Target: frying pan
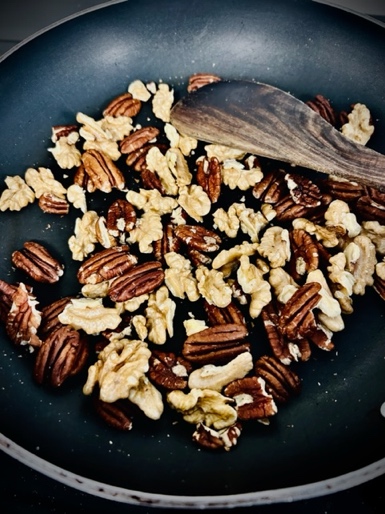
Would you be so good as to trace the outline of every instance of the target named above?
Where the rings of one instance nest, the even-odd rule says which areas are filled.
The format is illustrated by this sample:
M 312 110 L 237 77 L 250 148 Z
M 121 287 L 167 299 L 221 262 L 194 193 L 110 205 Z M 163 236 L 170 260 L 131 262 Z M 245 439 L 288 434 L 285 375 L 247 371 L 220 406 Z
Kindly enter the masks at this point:
M 113 431 L 97 419 L 81 391 L 85 376 L 75 377 L 56 392 L 36 385 L 31 378 L 31 356 L 21 348 L 13 347 L 2 330 L 0 344 L 0 441 L 2 449 L 28 465 L 60 481 L 87 492 L 128 503 L 167 507 L 227 507 L 283 501 L 317 496 L 356 485 L 385 472 L 385 419 L 379 411 L 385 399 L 385 343 L 384 305 L 372 289 L 363 297 L 354 298 L 354 313 L 346 319 L 346 330 L 334 336 L 335 352 L 314 352 L 310 361 L 301 367 L 302 395 L 282 408 L 269 427 L 257 424 L 244 431 L 237 447 L 229 452 L 215 453 L 199 450 L 191 443 L 191 426 L 169 411 L 158 422 L 138 420 L 129 434 Z M 331 99 L 337 109 L 346 109 L 352 102 L 363 102 L 371 108 L 377 129 L 369 145 L 385 153 L 385 68 L 383 64 L 384 29 L 353 15 L 304 0 L 209 0 L 145 0 L 115 3 L 68 20 L 38 35 L 0 61 L 0 175 L 23 174 L 27 167 L 56 167 L 48 151 L 52 125 L 72 123 L 78 110 L 97 118 L 108 101 L 125 90 L 132 80 L 163 81 L 173 85 L 177 99 L 185 93 L 188 76 L 195 72 L 213 72 L 225 78 L 254 79 L 275 85 L 306 101 L 318 92 Z M 32 205 L 27 211 L 0 214 L 1 253 L 0 278 L 11 282 L 19 277 L 10 264 L 10 253 L 29 239 L 47 241 L 64 260 L 69 278 L 76 268 L 68 253 L 67 242 L 73 224 L 43 213 Z M 75 285 L 70 278 L 55 286 L 34 289 L 43 304 L 52 296 L 71 294 Z

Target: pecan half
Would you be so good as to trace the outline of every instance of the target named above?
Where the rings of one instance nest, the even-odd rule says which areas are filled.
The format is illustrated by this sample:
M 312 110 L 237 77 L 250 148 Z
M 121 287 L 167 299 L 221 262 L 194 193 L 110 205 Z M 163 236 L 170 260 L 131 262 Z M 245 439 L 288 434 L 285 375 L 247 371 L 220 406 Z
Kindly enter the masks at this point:
M 76 169 L 73 180 L 74 180 L 74 184 L 75 184 L 79 186 L 84 190 L 90 193 L 91 193 L 95 192 L 97 188 L 93 182 L 90 176 L 86 173 L 85 168 L 83 164 L 82 164 Z
M 136 222 L 137 216 L 134 206 L 131 203 L 124 199 L 118 199 L 112 203 L 108 209 L 106 220 L 107 229 L 113 237 L 118 237 L 126 232 L 128 232 L 134 228 Z
M 206 73 L 195 73 L 189 77 L 187 89 L 188 93 L 194 91 L 202 87 L 212 83 L 221 81 L 220 77 L 214 74 Z
M 162 284 L 164 280 L 164 272 L 159 261 L 151 261 L 134 266 L 128 271 L 112 280 L 110 284 L 108 294 L 111 300 L 115 302 L 122 302 L 144 294 L 149 294 Z
M 276 213 L 276 219 L 281 222 L 286 221 L 292 221 L 297 218 L 301 218 L 304 217 L 310 219 L 311 214 L 315 211 L 315 209 L 299 204 L 295 202 L 290 194 L 289 194 L 284 197 L 274 204 L 274 209 Z
M 114 187 L 120 190 L 124 189 L 125 185 L 125 180 L 122 173 L 109 156 L 100 151 L 92 149 L 84 152 L 81 158 L 86 174 L 90 177 L 93 186 L 105 193 L 110 193 Z
M 136 265 L 138 260 L 136 256 L 129 253 L 129 247 L 126 245 L 105 249 L 98 252 L 86 260 L 79 268 L 77 274 L 78 281 L 82 284 L 96 284 L 122 275 Z
M 333 179 L 329 177 L 327 180 L 320 181 L 319 185 L 323 191 L 327 192 L 332 195 L 334 199 L 339 199 L 344 201 L 348 203 L 355 203 L 359 198 L 365 194 L 365 189 L 363 185 L 343 179 Z
M 132 419 L 133 417 L 133 404 L 127 400 L 118 400 L 112 403 L 105 402 L 95 395 L 94 400 L 94 406 L 97 413 L 103 421 L 111 427 L 118 430 L 124 431 L 128 431 L 132 429 L 133 423 Z
M 155 146 L 159 148 L 162 153 L 168 150 L 168 146 L 156 143 L 149 143 L 131 153 L 127 154 L 126 163 L 129 167 L 133 168 L 136 171 L 140 172 L 142 169 L 147 167 L 146 158 L 147 154 L 151 148 L 155 147 Z
M 212 204 L 218 201 L 221 192 L 222 176 L 222 166 L 217 157 L 205 158 L 198 160 L 196 178 L 197 182 L 207 194 Z
M 159 177 L 157 174 L 147 168 L 143 165 L 140 170 L 140 175 L 142 183 L 143 189 L 155 189 L 159 191 L 162 195 L 166 195 L 166 190 Z
M 287 185 L 285 181 L 285 171 L 278 169 L 269 172 L 265 174 L 261 181 L 254 185 L 252 193 L 254 197 L 266 203 L 273 204 L 277 203 L 282 198 L 287 195 Z
M 28 241 L 23 244 L 23 249 L 14 251 L 11 258 L 15 267 L 23 271 L 31 278 L 42 283 L 56 283 L 64 273 L 64 266 L 55 258 L 54 258 L 44 246 L 36 242 Z
M 229 451 L 232 447 L 236 445 L 241 434 L 242 426 L 239 422 L 235 423 L 235 424 L 218 431 L 201 423 L 198 424 L 193 434 L 192 440 L 202 447 L 211 450 L 223 449 Z
M 38 384 L 48 383 L 54 387 L 60 387 L 68 377 L 73 376 L 80 372 L 85 365 L 89 354 L 89 350 L 88 341 L 85 335 L 74 329 L 64 325 L 50 332 L 50 333 L 41 346 L 37 354 L 34 367 L 34 377 Z
M 182 350 L 183 355 L 189 362 L 202 364 L 229 361 L 245 351 L 250 351 L 250 344 L 244 340 L 248 334 L 248 330 L 244 325 L 229 323 L 219 325 L 205 329 L 197 333 L 188 336 L 184 343 Z
M 377 221 L 381 224 L 385 224 L 385 194 L 373 188 L 366 188 L 366 192 L 367 194 L 358 199 L 356 205 L 356 209 L 359 214 L 364 220 L 371 221 Z
M 214 326 L 222 324 L 238 324 L 246 326 L 246 319 L 241 311 L 233 301 L 226 307 L 222 308 L 218 307 L 213 304 L 210 304 L 206 301 L 204 301 L 204 308 L 209 320 L 210 324 Z
M 194 266 L 197 268 L 201 265 L 208 266 L 212 263 L 212 259 L 204 253 L 196 249 L 192 248 L 187 248 L 187 253 L 188 257 Z
M 321 297 L 319 293 L 322 285 L 317 282 L 310 282 L 300 287 L 291 297 L 283 308 L 279 320 L 279 327 L 282 333 L 290 340 L 295 341 L 299 339 L 306 338 L 316 327 L 314 315 L 312 311 L 318 303 Z
M 316 112 L 321 116 L 328 122 L 335 127 L 340 127 L 340 122 L 338 114 L 332 106 L 330 102 L 327 98 L 320 94 L 318 94 L 312 99 L 305 102 L 310 108 Z
M 115 117 L 122 116 L 132 117 L 136 116 L 139 112 L 141 108 L 141 101 L 137 99 L 133 98 L 132 93 L 126 92 L 114 98 L 106 107 L 103 112 L 103 116 L 111 116 Z
M 255 364 L 255 371 L 256 375 L 262 377 L 266 384 L 266 389 L 273 397 L 277 403 L 284 403 L 288 401 L 291 396 L 299 394 L 301 387 L 301 382 L 297 374 L 290 368 L 271 356 L 264 355 L 257 360 Z
M 252 376 L 236 380 L 227 385 L 224 390 L 224 394 L 229 397 L 235 399 L 237 408 L 238 419 L 242 420 L 257 419 L 265 419 L 277 414 L 277 407 L 271 394 L 268 393 L 265 388 L 265 381 L 260 377 Z
M 69 202 L 65 198 L 61 198 L 53 194 L 49 193 L 45 193 L 40 196 L 38 203 L 39 207 L 43 212 L 51 214 L 64 215 L 68 214 L 69 210 Z
M 296 174 L 290 173 L 285 174 L 285 180 L 287 184 L 289 191 L 291 197 L 296 204 L 302 205 L 308 208 L 314 208 L 320 206 L 321 204 L 322 193 L 317 185 L 309 179 L 307 177 Z
M 305 277 L 310 272 L 319 268 L 319 256 L 318 249 L 319 245 L 313 240 L 312 236 L 302 229 L 294 229 L 289 232 L 291 245 L 291 258 L 289 264 L 290 275 L 292 276 L 295 281 L 299 281 Z
M 153 246 L 154 254 L 155 258 L 161 262 L 164 260 L 164 255 L 170 252 L 179 252 L 180 248 L 180 241 L 175 235 L 174 231 L 175 225 L 171 223 L 166 223 L 163 229 L 163 234 L 162 238 L 153 242 Z
M 149 361 L 149 369 L 148 374 L 150 379 L 156 384 L 168 390 L 185 389 L 188 383 L 188 376 L 192 369 L 192 364 L 182 357 L 176 355 L 172 352 L 163 352 L 154 350 Z
M 222 241 L 219 235 L 212 231 L 200 225 L 184 225 L 179 225 L 174 228 L 174 235 L 189 247 L 202 252 L 214 252 L 219 249 Z
M 120 142 L 120 150 L 122 154 L 129 154 L 135 152 L 149 143 L 153 140 L 158 136 L 160 132 L 157 127 L 146 126 L 137 130 L 126 137 Z
M 6 323 L 7 317 L 12 305 L 13 300 L 12 299 L 14 294 L 17 290 L 17 286 L 8 283 L 0 279 L 0 318 L 3 323 Z
M 49 333 L 53 330 L 62 325 L 62 324 L 58 319 L 59 314 L 61 314 L 66 306 L 71 302 L 72 296 L 68 296 L 59 299 L 43 307 L 41 314 L 42 314 L 41 321 L 39 328 L 39 335 L 43 338 Z

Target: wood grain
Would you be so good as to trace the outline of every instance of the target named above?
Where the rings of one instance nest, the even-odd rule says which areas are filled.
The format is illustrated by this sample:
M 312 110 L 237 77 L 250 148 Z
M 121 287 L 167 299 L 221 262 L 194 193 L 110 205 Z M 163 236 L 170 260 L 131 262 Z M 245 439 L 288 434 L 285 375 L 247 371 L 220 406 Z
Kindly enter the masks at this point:
M 293 96 L 273 86 L 256 82 L 240 81 L 221 81 L 197 90 L 183 98 L 175 105 L 171 113 L 171 121 L 180 133 L 211 143 L 221 144 L 240 149 L 257 155 L 274 159 L 381 188 L 385 186 L 385 156 L 373 150 L 348 139 L 304 103 Z

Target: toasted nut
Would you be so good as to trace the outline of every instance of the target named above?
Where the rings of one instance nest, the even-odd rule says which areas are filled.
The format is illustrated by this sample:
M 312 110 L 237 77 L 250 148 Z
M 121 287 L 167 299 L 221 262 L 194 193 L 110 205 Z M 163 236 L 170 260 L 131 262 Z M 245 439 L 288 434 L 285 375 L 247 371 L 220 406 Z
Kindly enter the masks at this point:
M 12 263 L 18 268 L 22 270 L 30 277 L 38 282 L 47 283 L 54 283 L 58 281 L 63 274 L 64 267 L 58 260 L 53 257 L 43 245 L 32 241 L 28 241 L 23 244 L 23 249 L 12 252 Z
M 221 308 L 204 301 L 204 308 L 209 320 L 210 324 L 214 326 L 221 324 L 227 324 L 231 323 L 236 324 L 240 324 L 246 326 L 246 321 L 244 316 L 241 311 L 233 301 L 227 307 Z
M 137 130 L 126 137 L 120 142 L 120 150 L 122 154 L 130 154 L 142 148 L 149 143 L 158 136 L 160 132 L 158 128 L 154 127 L 147 127 L 147 126 Z
M 198 183 L 207 194 L 210 199 L 211 203 L 216 203 L 220 197 L 222 180 L 222 173 L 221 175 L 222 166 L 217 157 L 213 157 L 209 158 L 204 158 L 197 161 L 197 171 L 196 178 Z
M 103 192 L 110 193 L 114 187 L 121 190 L 125 187 L 125 180 L 122 173 L 112 160 L 111 158 L 99 151 L 93 149 L 85 152 L 82 156 L 82 161 L 85 171 L 90 178 L 94 186 Z
M 104 110 L 103 115 L 104 117 L 109 116 L 125 116 L 132 117 L 136 116 L 139 112 L 141 108 L 141 101 L 137 99 L 133 98 L 131 93 L 127 92 L 118 96 L 112 100 Z
M 178 356 L 171 352 L 163 352 L 154 350 L 152 353 L 149 363 L 149 378 L 156 384 L 168 390 L 185 389 L 187 385 L 188 376 L 192 369 L 192 365 L 182 357 Z
M 214 74 L 208 73 L 196 73 L 191 75 L 188 82 L 187 91 L 190 92 L 194 91 L 206 85 L 216 82 L 221 81 L 220 77 Z
M 233 425 L 220 430 L 215 430 L 202 423 L 198 423 L 195 431 L 193 434 L 192 439 L 200 446 L 211 450 L 222 449 L 229 451 L 232 447 L 236 445 L 241 433 L 242 428 L 241 424 L 238 422 Z
M 127 400 L 118 400 L 112 403 L 102 401 L 99 397 L 95 395 L 94 400 L 94 404 L 96 412 L 103 420 L 106 423 L 111 427 L 123 431 L 128 431 L 132 429 L 133 423 L 132 419 L 134 410 L 132 403 Z
M 69 204 L 67 200 L 56 195 L 49 193 L 43 193 L 40 197 L 38 203 L 43 212 L 47 213 L 60 215 L 64 215 L 68 214 L 69 210 Z
M 136 212 L 134 207 L 131 203 L 124 199 L 118 199 L 110 205 L 107 214 L 106 223 L 107 229 L 113 237 L 119 237 L 119 235 L 123 234 L 132 230 L 135 225 L 137 217 Z
M 128 245 L 124 245 L 105 249 L 96 253 L 85 261 L 83 263 L 79 268 L 77 275 L 80 284 L 96 284 L 122 275 L 136 265 L 138 260 L 136 256 L 130 254 Z
M 266 173 L 260 182 L 256 184 L 253 188 L 253 196 L 258 199 L 265 203 L 271 204 L 275 204 L 280 200 L 287 195 L 287 185 L 285 181 L 285 172 L 279 169 Z
M 162 284 L 164 277 L 164 272 L 161 268 L 161 264 L 157 261 L 152 261 L 137 265 L 133 267 L 122 275 L 113 279 L 110 284 L 108 295 L 113 302 L 123 302 L 135 297 L 150 293 Z
M 88 342 L 86 337 L 76 330 L 66 326 L 62 326 L 51 332 L 40 348 L 36 358 L 34 369 L 34 378 L 39 384 L 48 383 L 55 387 L 60 387 L 68 377 L 75 375 L 85 366 L 89 353 Z
M 242 420 L 255 419 L 265 419 L 277 414 L 277 407 L 271 394 L 268 393 L 265 388 L 265 381 L 260 377 L 252 376 L 236 380 L 229 384 L 224 390 L 225 395 L 235 400 L 238 415 L 238 419 Z
M 266 383 L 266 390 L 272 395 L 276 402 L 281 403 L 288 401 L 291 396 L 299 394 L 301 387 L 301 383 L 299 377 L 293 370 L 276 359 L 265 355 L 258 359 L 255 364 L 255 371 L 256 375 L 262 377 Z
M 51 331 L 62 325 L 58 318 L 59 315 L 64 309 L 71 301 L 73 297 L 68 296 L 59 299 L 49 304 L 42 308 L 42 317 L 41 322 L 39 326 L 39 333 L 41 336 L 43 338 L 48 335 Z
M 214 252 L 218 250 L 222 241 L 218 234 L 199 225 L 189 225 L 179 225 L 174 228 L 175 236 L 183 242 L 189 247 L 204 252 Z

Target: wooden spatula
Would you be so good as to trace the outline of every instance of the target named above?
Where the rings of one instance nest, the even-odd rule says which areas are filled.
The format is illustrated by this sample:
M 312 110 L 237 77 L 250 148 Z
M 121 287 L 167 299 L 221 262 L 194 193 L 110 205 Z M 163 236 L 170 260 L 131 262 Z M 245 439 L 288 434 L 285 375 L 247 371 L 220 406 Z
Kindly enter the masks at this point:
M 349 140 L 303 102 L 291 95 L 273 86 L 256 82 L 240 81 L 221 81 L 203 87 L 181 99 L 171 110 L 171 122 L 181 134 L 187 135 L 205 142 L 220 144 L 240 149 L 259 156 L 267 157 L 377 187 L 381 189 L 385 188 L 385 156 L 369 148 Z

